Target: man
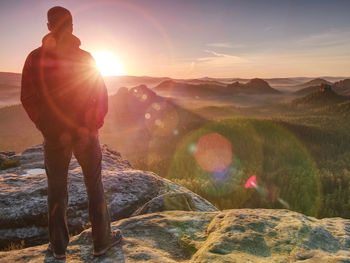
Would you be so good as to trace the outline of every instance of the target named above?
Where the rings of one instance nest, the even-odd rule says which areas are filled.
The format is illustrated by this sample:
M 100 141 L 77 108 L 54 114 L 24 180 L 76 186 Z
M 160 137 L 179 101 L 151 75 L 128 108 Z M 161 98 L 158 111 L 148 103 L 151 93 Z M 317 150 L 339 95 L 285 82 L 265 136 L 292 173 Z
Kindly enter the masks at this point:
M 21 101 L 30 118 L 43 135 L 44 143 L 45 168 L 48 181 L 48 199 L 49 249 L 56 258 L 65 258 L 66 249 L 69 241 L 66 212 L 68 203 L 67 182 L 68 167 L 73 153 L 81 166 L 88 195 L 89 207 L 89 215 L 92 226 L 92 233 L 95 256 L 104 255 L 109 248 L 121 241 L 122 237 L 120 230 L 111 234 L 109 213 L 104 195 L 104 191 L 101 179 L 101 164 L 102 156 L 98 136 L 98 129 L 102 127 L 104 118 L 108 110 L 108 99 L 106 87 L 101 76 L 96 69 L 95 62 L 89 53 L 80 49 L 80 40 L 72 34 L 73 28 L 71 13 L 65 8 L 57 6 L 50 9 L 47 14 L 48 21 L 47 25 L 50 32 L 42 39 L 42 46 L 31 52 L 27 58 L 22 73 Z

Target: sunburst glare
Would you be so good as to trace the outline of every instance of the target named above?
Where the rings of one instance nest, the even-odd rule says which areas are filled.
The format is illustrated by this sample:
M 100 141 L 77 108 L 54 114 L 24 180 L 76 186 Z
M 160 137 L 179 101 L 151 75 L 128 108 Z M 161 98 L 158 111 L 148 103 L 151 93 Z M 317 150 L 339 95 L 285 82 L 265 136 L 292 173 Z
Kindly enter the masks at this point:
M 92 54 L 96 61 L 97 67 L 103 76 L 118 76 L 125 75 L 125 71 L 124 66 L 121 60 L 120 60 L 113 54 L 108 52 L 100 51 L 99 52 L 95 52 Z

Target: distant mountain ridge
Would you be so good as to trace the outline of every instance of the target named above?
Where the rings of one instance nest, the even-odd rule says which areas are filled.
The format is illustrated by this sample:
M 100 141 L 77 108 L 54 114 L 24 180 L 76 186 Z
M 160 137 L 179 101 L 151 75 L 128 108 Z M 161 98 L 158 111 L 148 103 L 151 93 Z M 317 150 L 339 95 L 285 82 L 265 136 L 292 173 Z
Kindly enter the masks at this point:
M 297 90 L 295 93 L 295 95 L 299 95 L 301 96 L 306 95 L 318 90 L 322 84 L 331 85 L 333 85 L 333 83 L 321 78 L 318 78 L 308 81 L 307 82 L 296 86 Z
M 334 83 L 334 89 L 340 94 L 346 96 L 350 96 L 350 79 L 345 79 Z
M 313 80 L 308 82 L 301 85 L 299 85 L 305 87 L 298 90 L 293 94 L 300 96 L 306 95 L 316 91 L 320 88 L 322 84 L 330 85 L 335 92 L 341 95 L 346 96 L 350 96 L 350 79 L 346 79 L 333 83 L 330 82 L 323 79 L 315 79 Z
M 322 84 L 332 85 L 333 83 L 324 79 L 320 78 L 316 78 L 311 80 L 305 83 L 298 85 L 298 87 L 303 88 L 305 88 L 313 86 L 318 86 Z
M 255 79 L 251 79 L 248 83 L 244 84 L 238 83 L 240 82 L 235 82 L 231 84 L 230 83 L 227 87 L 232 90 L 233 93 L 252 94 L 278 94 L 281 92 L 271 87 L 265 80 L 257 78 L 253 78 Z
M 348 100 L 346 97 L 340 95 L 333 91 L 333 90 L 331 86 L 332 85 L 322 84 L 318 89 L 307 95 L 301 98 L 298 98 L 292 101 L 292 104 L 296 106 L 311 107 L 320 107 L 327 106 L 344 102 Z
M 255 78 L 246 83 L 241 83 L 237 81 L 231 84 L 225 85 L 212 84 L 208 83 L 202 84 L 192 84 L 184 82 L 179 82 L 172 80 L 168 80 L 164 81 L 154 88 L 157 92 L 168 95 L 177 95 L 193 97 L 202 97 L 224 95 L 235 95 L 242 94 L 246 95 L 269 94 L 277 94 L 281 93 L 277 90 L 272 88 L 265 80 Z
M 148 132 L 155 133 L 160 136 L 167 135 L 174 132 L 175 130 L 179 132 L 192 121 L 200 121 L 201 117 L 173 103 L 171 99 L 165 98 L 156 94 L 155 92 L 144 85 L 140 85 L 130 89 L 124 88 L 120 88 L 118 92 L 109 98 L 110 104 L 109 117 L 115 121 L 122 128 L 128 128 L 133 127 L 138 130 L 142 131 L 143 136 Z
M 226 86 L 215 84 L 210 84 L 206 83 L 202 84 L 193 84 L 184 82 L 180 82 L 172 80 L 166 80 L 161 83 L 157 86 L 152 89 L 162 94 L 170 96 L 174 95 L 178 95 L 190 97 L 194 97 L 198 96 L 199 97 L 216 96 L 222 93 L 228 93 L 228 90 Z
M 222 78 L 208 77 L 185 79 L 178 79 L 167 77 L 135 76 L 126 75 L 124 76 L 105 76 L 104 78 L 108 91 L 109 95 L 113 95 L 122 87 L 131 88 L 143 84 L 152 89 L 166 83 L 174 88 L 166 88 L 162 90 L 162 95 L 166 95 L 166 89 L 170 95 L 177 90 L 183 92 L 183 95 L 191 97 L 208 97 L 236 94 L 248 95 L 271 94 L 277 94 L 276 90 L 289 93 L 295 92 L 296 88 L 300 90 L 292 94 L 300 96 L 309 94 L 318 89 L 320 84 L 324 83 L 328 84 L 334 82 L 333 88 L 335 92 L 345 96 L 350 96 L 350 78 L 334 77 L 325 77 L 313 79 L 308 77 L 272 78 L 256 79 L 251 80 L 246 78 Z M 0 108 L 11 105 L 20 104 L 20 95 L 21 73 L 0 72 Z M 259 83 L 260 88 L 257 89 L 254 82 Z M 228 87 L 235 87 L 234 91 L 228 88 Z

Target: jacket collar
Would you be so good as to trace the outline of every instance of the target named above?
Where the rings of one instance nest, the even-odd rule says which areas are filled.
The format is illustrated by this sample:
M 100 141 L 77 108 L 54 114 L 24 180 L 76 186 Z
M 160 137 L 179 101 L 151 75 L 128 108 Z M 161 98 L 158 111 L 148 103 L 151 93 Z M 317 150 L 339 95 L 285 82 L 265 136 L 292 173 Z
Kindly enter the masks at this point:
M 42 47 L 47 50 L 50 51 L 65 51 L 73 49 L 77 49 L 81 46 L 81 41 L 77 37 L 70 33 L 63 33 L 59 35 L 55 35 L 52 33 L 48 33 L 50 34 L 45 35 L 42 40 Z

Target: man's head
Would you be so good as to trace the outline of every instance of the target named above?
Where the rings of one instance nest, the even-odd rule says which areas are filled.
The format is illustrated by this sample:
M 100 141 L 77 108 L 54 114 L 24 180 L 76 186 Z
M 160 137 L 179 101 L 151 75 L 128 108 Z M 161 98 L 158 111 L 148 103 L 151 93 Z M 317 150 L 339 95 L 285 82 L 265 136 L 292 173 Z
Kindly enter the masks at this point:
M 71 15 L 70 11 L 65 8 L 59 6 L 55 6 L 48 10 L 47 15 L 48 22 L 47 25 L 49 30 L 54 33 L 59 34 L 63 32 L 68 32 L 72 33 L 73 31 L 72 15 Z

